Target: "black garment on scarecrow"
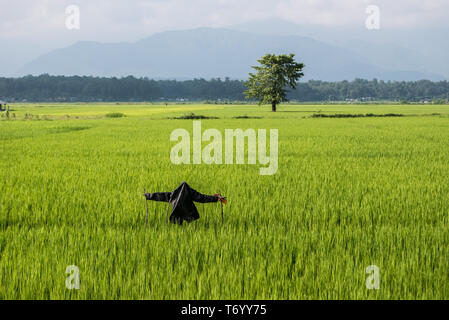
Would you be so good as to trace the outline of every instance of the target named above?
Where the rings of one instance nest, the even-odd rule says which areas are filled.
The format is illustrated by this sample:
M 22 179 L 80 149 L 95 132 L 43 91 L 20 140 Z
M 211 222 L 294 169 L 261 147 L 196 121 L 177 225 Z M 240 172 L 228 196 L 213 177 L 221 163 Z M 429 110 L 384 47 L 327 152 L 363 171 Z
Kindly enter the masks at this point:
M 180 186 L 175 190 L 171 192 L 155 193 L 149 193 L 145 194 L 146 199 L 149 200 L 165 202 L 170 202 L 173 209 L 170 218 L 170 222 L 181 224 L 185 221 L 189 223 L 198 219 L 199 219 L 199 214 L 194 202 L 205 203 L 217 202 L 220 199 L 216 196 L 211 196 L 202 194 L 191 188 L 186 182 L 182 182 Z

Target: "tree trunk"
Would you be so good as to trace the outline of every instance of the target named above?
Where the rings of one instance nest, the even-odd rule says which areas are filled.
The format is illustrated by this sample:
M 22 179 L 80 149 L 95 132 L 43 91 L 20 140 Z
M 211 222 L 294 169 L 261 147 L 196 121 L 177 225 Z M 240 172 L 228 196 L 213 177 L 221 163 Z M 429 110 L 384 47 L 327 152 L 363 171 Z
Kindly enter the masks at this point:
M 276 103 L 274 102 L 272 102 L 272 112 L 276 112 Z

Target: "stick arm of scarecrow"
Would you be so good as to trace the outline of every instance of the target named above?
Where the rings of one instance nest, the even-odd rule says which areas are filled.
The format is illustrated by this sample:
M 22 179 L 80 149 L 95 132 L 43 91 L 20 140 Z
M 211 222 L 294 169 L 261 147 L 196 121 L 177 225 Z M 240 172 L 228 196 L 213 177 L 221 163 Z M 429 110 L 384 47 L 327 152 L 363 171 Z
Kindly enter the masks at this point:
M 205 195 L 198 192 L 192 189 L 191 192 L 192 200 L 196 202 L 204 203 L 217 202 L 219 201 L 221 206 L 221 212 L 222 224 L 224 223 L 223 210 L 223 204 L 227 204 L 227 198 L 221 195 L 221 193 L 217 193 L 212 196 Z
M 221 196 L 221 194 L 215 194 L 212 196 L 202 194 L 192 189 L 191 190 L 191 194 L 190 192 L 193 201 L 201 203 L 207 203 L 216 202 L 220 201 L 225 204 L 227 203 L 226 197 Z
M 149 225 L 148 224 L 148 214 L 149 216 L 148 209 L 148 200 L 145 195 L 146 214 L 145 226 Z M 146 194 L 146 190 L 144 188 L 144 195 Z
M 168 213 L 170 205 L 170 203 L 172 200 L 172 192 L 152 193 L 148 193 L 144 192 L 143 196 L 148 200 L 163 202 L 167 202 L 168 204 L 166 212 L 166 224 L 168 224 Z
M 164 192 L 160 193 L 144 193 L 143 196 L 148 200 L 163 202 L 169 202 L 171 197 L 172 192 Z
M 213 194 L 215 195 L 213 196 L 218 198 L 218 202 L 219 201 L 223 204 L 227 204 L 227 197 L 223 196 L 219 193 L 217 194 Z

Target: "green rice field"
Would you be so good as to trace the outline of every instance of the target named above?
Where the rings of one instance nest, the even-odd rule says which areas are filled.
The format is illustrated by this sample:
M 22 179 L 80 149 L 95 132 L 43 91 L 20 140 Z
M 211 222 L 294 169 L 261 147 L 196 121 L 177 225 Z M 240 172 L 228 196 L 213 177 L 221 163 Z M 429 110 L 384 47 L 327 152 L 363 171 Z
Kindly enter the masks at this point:
M 9 117 L 0 118 L 0 299 L 338 299 L 449 299 L 449 105 L 281 105 L 276 113 L 271 112 L 271 106 L 186 104 L 182 105 L 122 104 L 42 104 L 12 104 Z M 190 113 L 216 119 L 201 119 L 202 129 L 279 129 L 279 169 L 274 176 L 259 175 L 260 165 L 173 165 L 169 153 L 176 142 L 169 141 L 172 130 L 183 128 L 191 132 L 193 121 L 172 119 Z M 220 204 L 197 204 L 201 218 L 195 223 L 179 225 L 165 224 L 166 203 L 149 202 L 149 223 L 145 227 L 145 201 L 142 193 L 174 190 L 183 180 L 204 194 L 222 193 L 228 197 L 222 225 Z M 79 289 L 69 290 L 66 286 L 67 266 L 78 266 L 80 279 Z M 379 266 L 380 289 L 368 290 L 366 267 Z M 315 117 L 322 115 L 372 115 L 368 117 L 340 118 Z

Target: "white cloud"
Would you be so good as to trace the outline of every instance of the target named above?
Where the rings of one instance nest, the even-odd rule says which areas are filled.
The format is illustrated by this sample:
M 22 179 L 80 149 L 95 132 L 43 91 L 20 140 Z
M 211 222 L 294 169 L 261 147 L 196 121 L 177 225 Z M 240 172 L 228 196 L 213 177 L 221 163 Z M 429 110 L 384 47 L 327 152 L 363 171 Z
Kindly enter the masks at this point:
M 449 1 L 445 0 L 311 0 L 114 0 L 14 0 L 16 1 L 0 0 L 0 38 L 20 38 L 38 41 L 58 41 L 62 43 L 83 40 L 116 41 L 125 40 L 136 40 L 156 32 L 167 30 L 193 28 L 203 26 L 220 27 L 262 19 L 281 18 L 298 24 L 307 23 L 328 26 L 344 26 L 363 25 L 366 18 L 365 9 L 368 4 L 376 4 L 381 8 L 382 28 L 427 27 L 445 27 L 449 25 L 445 16 L 449 9 Z M 81 10 L 81 31 L 68 31 L 65 27 L 65 7 L 72 4 L 78 5 Z

